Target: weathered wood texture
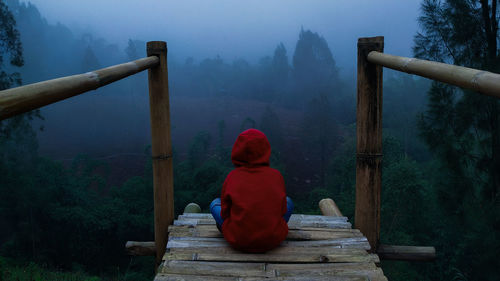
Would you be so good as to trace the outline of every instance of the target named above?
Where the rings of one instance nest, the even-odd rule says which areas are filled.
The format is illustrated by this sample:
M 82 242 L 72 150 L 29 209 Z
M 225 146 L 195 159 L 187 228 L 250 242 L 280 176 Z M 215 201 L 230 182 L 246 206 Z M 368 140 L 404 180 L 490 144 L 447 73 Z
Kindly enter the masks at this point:
M 166 42 L 159 41 L 147 42 L 147 52 L 148 56 L 155 56 L 159 58 L 159 65 L 149 69 L 148 73 L 152 140 L 153 177 L 154 191 L 154 213 L 156 254 L 156 259 L 157 265 L 159 265 L 165 252 L 165 248 L 168 240 L 168 226 L 174 221 L 174 206 L 172 148 L 170 130 L 170 118 L 169 95 L 167 61 L 167 49 Z
M 156 67 L 159 63 L 158 57 L 146 57 L 138 60 L 97 70 L 83 74 L 64 77 L 0 91 L 0 120 L 2 120 L 50 104 L 93 90 L 144 70 L 152 67 Z
M 335 202 L 330 198 L 326 198 L 321 200 L 320 201 L 318 204 L 323 216 L 328 216 L 341 217 L 343 216 Z
M 394 260 L 417 261 L 433 261 L 436 257 L 436 252 L 434 247 L 412 246 L 406 246 L 384 245 L 379 245 L 377 252 L 381 259 Z
M 381 182 L 382 138 L 382 67 L 368 62 L 367 55 L 372 51 L 383 51 L 384 43 L 383 37 L 375 37 L 371 38 L 359 38 L 358 44 L 357 87 L 357 144 L 356 167 L 356 195 L 355 218 L 355 227 L 361 231 L 367 238 L 370 243 L 373 251 L 376 251 L 379 239 L 380 229 L 380 204 Z
M 500 75 L 496 73 L 437 62 L 404 57 L 395 56 L 375 51 L 368 53 L 367 59 L 369 62 L 396 70 L 408 73 L 413 74 L 465 88 L 473 90 L 483 94 L 500 98 Z
M 340 276 L 336 277 L 326 276 L 311 276 L 289 277 L 262 278 L 256 277 L 229 277 L 211 276 L 201 275 L 199 276 L 191 275 L 187 278 L 186 275 L 164 274 L 159 274 L 154 280 L 161 281 L 183 281 L 187 280 L 194 281 L 224 281 L 228 280 L 235 281 L 293 281 L 309 281 L 313 280 L 324 281 L 330 280 L 337 281 L 370 281 L 369 277 L 349 276 Z
M 147 242 L 131 241 L 127 241 L 125 246 L 127 254 L 137 256 L 156 256 L 156 251 L 155 242 Z
M 169 228 L 169 240 L 163 262 L 158 270 L 155 281 L 166 280 L 381 280 L 387 280 L 383 274 L 382 270 L 375 265 L 379 263 L 378 255 L 368 253 L 370 246 L 367 239 L 357 229 L 351 229 L 346 217 L 331 217 L 295 214 L 291 216 L 288 237 L 279 247 L 263 254 L 252 254 L 240 252 L 231 248 L 217 229 L 215 223 L 210 214 L 194 213 L 184 213 Z
M 307 220 L 303 215 L 292 214 L 292 215 L 288 223 L 289 228 L 295 228 L 314 227 L 337 228 L 351 228 L 351 224 L 348 222 L 346 217 L 336 217 L 314 216 L 307 216 Z M 193 216 L 194 214 L 186 214 L 179 216 L 179 220 L 174 221 L 174 225 L 178 226 L 185 225 L 210 225 L 215 224 L 214 218 L 210 217 L 197 216 Z

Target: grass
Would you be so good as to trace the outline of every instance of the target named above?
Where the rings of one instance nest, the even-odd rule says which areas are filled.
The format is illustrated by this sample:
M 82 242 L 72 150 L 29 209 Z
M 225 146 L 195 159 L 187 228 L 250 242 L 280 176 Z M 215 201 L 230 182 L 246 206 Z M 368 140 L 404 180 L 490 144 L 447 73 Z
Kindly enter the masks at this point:
M 144 280 L 151 281 L 154 277 L 154 267 L 155 261 L 154 257 L 134 257 L 131 261 L 125 272 L 120 272 L 120 270 L 111 270 L 99 276 L 94 276 L 85 272 L 82 266 L 75 266 L 76 270 L 70 271 L 55 270 L 38 264 L 33 262 L 21 262 L 15 259 L 0 256 L 0 281 L 87 281 L 140 281 Z
M 21 265 L 8 258 L 0 257 L 0 281 L 64 281 L 101 281 L 102 279 L 98 277 L 88 275 L 82 272 L 72 272 L 52 271 L 42 267 L 32 262 L 25 265 Z

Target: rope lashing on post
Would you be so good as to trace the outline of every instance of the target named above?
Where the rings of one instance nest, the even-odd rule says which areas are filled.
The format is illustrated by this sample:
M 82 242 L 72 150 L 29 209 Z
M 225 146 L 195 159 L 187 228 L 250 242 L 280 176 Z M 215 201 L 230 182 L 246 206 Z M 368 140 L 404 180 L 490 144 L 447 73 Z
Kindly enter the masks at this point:
M 165 154 L 159 154 L 161 155 L 153 156 L 152 155 L 152 159 L 155 160 L 166 160 L 173 157 L 171 156 L 173 155 Z

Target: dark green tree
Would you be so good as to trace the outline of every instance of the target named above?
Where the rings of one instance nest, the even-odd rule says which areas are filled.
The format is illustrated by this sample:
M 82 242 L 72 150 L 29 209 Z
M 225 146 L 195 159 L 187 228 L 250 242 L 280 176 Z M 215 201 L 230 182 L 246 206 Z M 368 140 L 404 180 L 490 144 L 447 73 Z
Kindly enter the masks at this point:
M 277 95 L 282 94 L 286 89 L 288 82 L 290 71 L 290 66 L 288 60 L 287 52 L 285 46 L 281 42 L 276 48 L 272 60 L 271 69 L 272 73 L 273 91 Z
M 20 74 L 16 72 L 12 73 L 7 73 L 4 69 L 4 60 L 8 59 L 10 65 L 21 67 L 24 63 L 22 55 L 22 45 L 20 39 L 20 35 L 17 29 L 15 20 L 12 14 L 4 2 L 0 0 L 0 90 L 8 89 L 14 85 L 21 85 L 21 79 Z
M 16 184 L 26 184 L 25 179 L 18 176 L 28 169 L 33 166 L 33 161 L 36 156 L 38 145 L 36 139 L 36 134 L 32 128 L 29 121 L 35 116 L 40 116 L 38 111 L 16 116 L 0 122 L 0 175 L 0 193 L 7 194 L 19 187 Z M 0 0 L 0 91 L 15 86 L 21 85 L 21 77 L 19 73 L 6 73 L 4 63 L 7 59 L 9 64 L 16 67 L 20 67 L 24 64 L 22 53 L 23 51 L 20 39 L 20 35 L 16 27 L 16 22 L 11 12 L 4 2 Z M 12 213 L 7 207 L 4 213 Z M 6 205 L 0 205 L 1 212 Z
M 189 150 L 188 156 L 188 160 L 192 169 L 196 168 L 203 164 L 203 162 L 207 159 L 211 142 L 211 136 L 209 132 L 205 131 L 199 131 L 192 141 Z
M 311 96 L 318 96 L 321 94 L 331 94 L 334 90 L 334 88 L 338 81 L 338 72 L 335 61 L 326 41 L 323 37 L 309 30 L 305 30 L 301 29 L 293 57 L 293 66 L 292 75 L 297 93 L 296 99 L 302 96 L 311 98 Z
M 492 280 L 497 279 L 499 264 L 493 253 L 500 252 L 499 220 L 500 156 L 500 132 L 498 99 L 434 82 L 428 94 L 429 99 L 427 109 L 420 117 L 419 128 L 421 135 L 438 161 L 436 165 L 440 171 L 433 182 L 438 202 L 447 221 L 438 239 L 442 244 L 446 266 L 443 278 L 448 279 L 460 276 L 477 280 Z M 498 12 L 497 1 L 479 0 L 425 0 L 422 5 L 422 14 L 419 19 L 423 32 L 416 34 L 414 52 L 417 57 L 441 61 L 495 72 L 499 72 L 498 39 Z M 450 240 L 453 247 L 448 247 Z
M 253 128 L 256 128 L 256 124 L 255 120 L 250 117 L 246 117 L 242 122 L 240 126 L 240 131 L 242 131 Z
M 129 38 L 127 47 L 125 49 L 125 53 L 126 53 L 129 60 L 135 60 L 139 58 L 139 56 L 137 48 L 135 43 L 131 38 L 130 40 Z
M 90 46 L 88 46 L 85 50 L 83 56 L 82 66 L 82 70 L 85 72 L 95 70 L 100 68 L 100 64 L 94 52 Z
M 310 158 L 316 160 L 319 164 L 318 177 L 319 175 L 319 185 L 324 188 L 328 162 L 334 150 L 335 150 L 335 146 L 339 143 L 339 131 L 337 123 L 334 119 L 331 105 L 327 96 L 325 95 L 321 95 L 317 98 L 313 98 L 307 105 L 302 125 L 302 134 L 304 143 L 308 154 Z

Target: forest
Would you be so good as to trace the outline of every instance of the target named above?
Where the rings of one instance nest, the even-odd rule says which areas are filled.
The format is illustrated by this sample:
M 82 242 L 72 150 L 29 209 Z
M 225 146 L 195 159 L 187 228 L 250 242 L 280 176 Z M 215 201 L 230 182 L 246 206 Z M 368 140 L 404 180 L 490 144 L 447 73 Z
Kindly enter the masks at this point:
M 100 89 L 0 122 L 0 280 L 153 280 L 155 258 L 126 256 L 124 246 L 126 241 L 153 241 L 153 192 L 147 76 L 144 72 Z M 175 49 L 169 49 L 168 64 L 171 100 L 175 203 L 175 216 L 181 214 L 187 203 L 195 202 L 206 212 L 211 201 L 219 196 L 224 179 L 233 168 L 230 158 L 231 147 L 238 133 L 249 128 L 257 128 L 266 134 L 272 146 L 271 165 L 284 175 L 288 195 L 295 201 L 295 213 L 319 214 L 318 202 L 323 198 L 333 198 L 344 215 L 354 222 L 356 127 L 356 77 L 342 72 L 336 62 L 336 51 L 324 40 L 333 34 L 321 34 L 304 26 L 298 30 L 294 49 L 287 49 L 278 37 L 274 48 L 256 62 L 238 58 L 230 61 L 219 56 L 201 58 L 177 56 Z M 500 109 L 497 99 L 437 82 L 384 69 L 381 244 L 434 246 L 438 257 L 432 262 L 382 261 L 382 268 L 389 280 L 498 280 L 500 273 L 500 195 Z M 92 34 L 73 31 L 63 23 L 50 24 L 35 5 L 17 0 L 0 0 L 0 90 L 92 70 L 145 57 L 146 42 L 130 37 L 125 48 Z M 420 30 L 414 35 L 413 50 L 414 57 L 464 66 L 500 73 L 497 0 L 422 0 L 418 20 Z

